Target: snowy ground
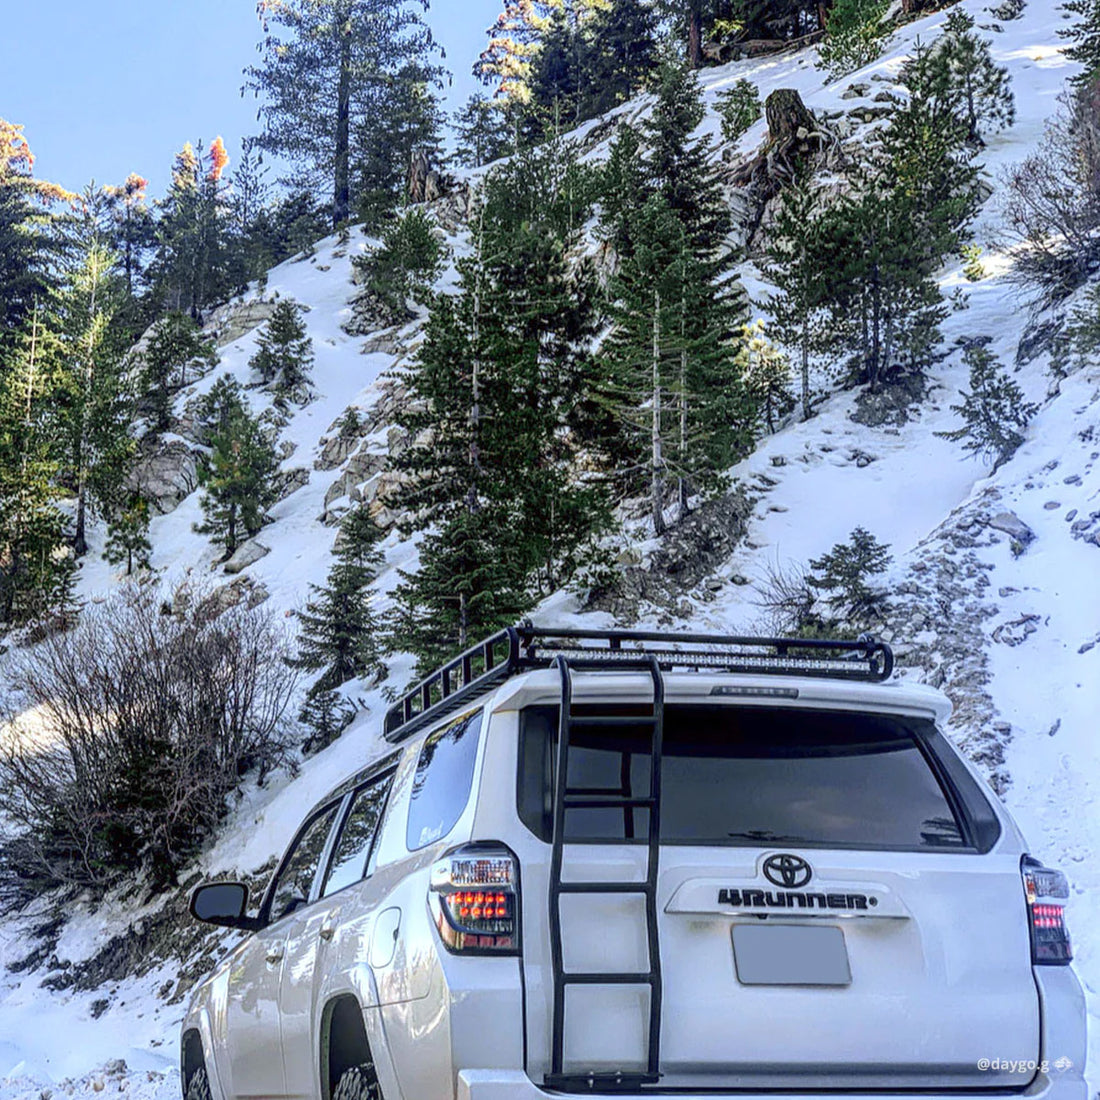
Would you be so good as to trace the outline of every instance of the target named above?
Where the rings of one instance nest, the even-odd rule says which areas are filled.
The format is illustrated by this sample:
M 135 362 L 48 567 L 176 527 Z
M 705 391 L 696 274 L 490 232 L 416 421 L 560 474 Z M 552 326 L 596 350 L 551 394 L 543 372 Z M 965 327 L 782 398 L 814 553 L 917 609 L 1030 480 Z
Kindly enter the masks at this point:
M 746 544 L 718 572 L 760 580 L 771 563 L 802 562 L 827 550 L 860 523 L 893 549 L 895 581 L 902 576 L 921 545 L 953 513 L 996 489 L 999 510 L 1013 510 L 1038 536 L 1026 553 L 1014 558 L 1006 538 L 977 552 L 991 570 L 990 600 L 998 610 L 984 627 L 992 681 L 988 688 L 1000 717 L 1012 726 L 1006 764 L 1012 783 L 1005 798 L 1041 858 L 1065 870 L 1075 886 L 1070 912 L 1079 972 L 1089 991 L 1094 1036 L 1100 1036 L 1100 746 L 1094 730 L 1100 704 L 1100 644 L 1079 653 L 1100 631 L 1100 547 L 1071 537 L 1070 510 L 1082 517 L 1100 509 L 1100 367 L 1087 367 L 1065 380 L 1052 400 L 1045 355 L 1012 375 L 1031 400 L 1044 404 L 1018 454 L 995 474 L 934 433 L 957 425 L 949 408 L 966 379 L 958 354 L 940 365 L 919 417 L 900 428 L 866 428 L 849 420 L 854 395 L 835 395 L 807 424 L 793 424 L 765 441 L 734 473 L 747 481 L 761 472 L 776 483 L 758 502 Z M 168 972 L 86 993 L 50 993 L 39 986 L 44 972 L 12 973 L 6 966 L 26 956 L 31 918 L 0 926 L 0 1099 L 124 1092 L 148 1100 L 178 1095 L 177 1028 L 182 1012 L 155 997 Z M 370 407 L 393 358 L 361 351 L 365 341 L 345 335 L 351 256 L 367 246 L 354 231 L 349 246 L 324 241 L 312 257 L 275 268 L 266 288 L 306 304 L 316 360 L 313 376 L 318 399 L 296 413 L 281 436 L 297 445 L 285 468 L 312 465 L 321 435 L 351 405 Z M 308 761 L 294 783 L 276 777 L 265 790 L 249 789 L 220 840 L 201 860 L 203 872 L 256 868 L 284 845 L 308 805 L 378 751 L 376 721 L 384 704 L 376 692 L 363 694 L 364 715 L 335 745 Z M 1011 70 L 1019 117 L 1013 128 L 992 138 L 984 155 L 992 177 L 1034 148 L 1070 68 L 1058 52 L 1060 15 L 1048 3 L 1031 0 L 1020 18 L 991 33 L 996 55 Z M 326 493 L 342 471 L 313 471 L 309 484 L 280 503 L 261 539 L 272 552 L 247 572 L 271 592 L 270 606 L 288 614 L 304 602 L 307 584 L 324 580 L 334 531 L 319 521 Z M 947 16 L 941 13 L 907 26 L 873 66 L 827 86 L 811 52 L 738 63 L 702 74 L 708 100 L 741 76 L 757 81 L 762 98 L 777 87 L 798 87 L 810 108 L 834 110 L 853 105 L 839 98 L 851 83 L 895 72 L 916 37 L 929 41 Z M 969 285 L 956 270 L 944 274 L 945 289 L 961 288 L 970 304 L 946 325 L 948 347 L 959 337 L 990 336 L 1002 362 L 1011 367 L 1027 317 L 1026 305 L 1004 275 L 1008 260 L 991 254 L 984 280 Z M 201 517 L 196 493 L 177 510 L 153 521 L 154 565 L 170 579 L 209 573 L 217 553 L 191 526 Z M 143 915 L 120 900 L 93 914 L 77 906 L 57 948 L 58 957 L 78 962 Z M 698 628 L 746 627 L 758 616 L 751 589 L 728 584 L 717 599 L 695 602 Z M 198 385 L 204 391 L 225 371 L 246 382 L 254 334 L 224 348 L 220 367 Z M 82 590 L 91 597 L 116 583 L 112 571 L 92 553 L 82 571 Z M 1032 614 L 1037 628 L 1021 645 L 998 644 L 991 636 L 997 625 Z M 390 536 L 383 592 L 416 553 Z M 561 593 L 540 609 L 544 621 L 573 618 L 577 602 Z M 978 228 L 978 242 L 990 249 L 996 222 L 996 197 Z M 750 152 L 764 136 L 761 122 L 739 141 L 740 152 Z M 995 22 L 977 0 L 963 0 L 980 25 Z M 1095 1037 L 1091 1089 L 1100 1085 Z M 104 997 L 111 1007 L 93 1019 L 93 1004 Z M 408 667 L 393 669 L 393 683 L 405 682 Z M 857 466 L 856 449 L 875 461 Z M 759 285 L 748 271 L 745 282 L 754 293 Z M 703 127 L 719 133 L 713 113 Z M 127 1072 L 108 1065 L 124 1058 Z

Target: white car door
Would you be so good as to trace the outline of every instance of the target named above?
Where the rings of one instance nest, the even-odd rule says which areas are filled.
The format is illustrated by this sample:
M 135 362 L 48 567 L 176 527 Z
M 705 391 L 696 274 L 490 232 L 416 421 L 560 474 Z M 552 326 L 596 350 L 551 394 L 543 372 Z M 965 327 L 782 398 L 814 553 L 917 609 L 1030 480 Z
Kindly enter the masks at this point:
M 288 1095 L 281 1053 L 280 987 L 286 967 L 288 945 L 297 925 L 296 911 L 308 905 L 339 803 L 321 809 L 305 823 L 290 846 L 267 893 L 260 917 L 269 923 L 251 939 L 233 965 L 228 976 L 226 1035 L 226 1060 L 229 1070 L 231 1095 L 236 1098 L 281 1097 Z

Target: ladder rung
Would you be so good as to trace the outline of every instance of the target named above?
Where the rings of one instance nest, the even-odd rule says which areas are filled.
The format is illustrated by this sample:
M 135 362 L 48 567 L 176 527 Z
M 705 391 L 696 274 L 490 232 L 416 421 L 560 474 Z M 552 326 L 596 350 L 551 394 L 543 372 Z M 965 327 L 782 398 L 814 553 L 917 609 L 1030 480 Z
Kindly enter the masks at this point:
M 655 889 L 652 885 L 645 881 L 637 882 L 561 882 L 558 888 L 561 893 L 588 894 L 650 894 Z
M 651 985 L 656 978 L 652 972 L 636 973 L 586 973 L 563 973 L 562 978 L 562 984 L 603 985 Z
M 645 808 L 653 808 L 656 800 L 651 797 L 619 799 L 604 797 L 606 798 L 569 798 L 564 801 L 565 809 L 576 809 Z
M 656 723 L 656 718 L 651 715 L 634 716 L 626 715 L 584 715 L 580 716 L 568 715 L 567 719 L 570 726 L 589 727 L 635 727 L 640 726 L 653 727 Z

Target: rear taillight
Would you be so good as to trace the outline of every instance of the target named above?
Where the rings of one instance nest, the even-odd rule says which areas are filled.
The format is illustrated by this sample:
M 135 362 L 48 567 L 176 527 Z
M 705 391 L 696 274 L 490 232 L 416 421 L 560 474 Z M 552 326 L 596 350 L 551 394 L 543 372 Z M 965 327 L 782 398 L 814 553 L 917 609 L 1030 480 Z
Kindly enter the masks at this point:
M 430 903 L 437 928 L 446 947 L 454 953 L 519 954 L 519 886 L 518 861 L 508 849 L 500 845 L 473 844 L 454 849 L 432 867 Z
M 1021 868 L 1028 909 L 1032 962 L 1036 965 L 1067 965 L 1072 959 L 1072 947 L 1064 915 L 1065 901 L 1069 896 L 1068 880 L 1061 872 L 1046 868 L 1029 856 L 1024 856 Z

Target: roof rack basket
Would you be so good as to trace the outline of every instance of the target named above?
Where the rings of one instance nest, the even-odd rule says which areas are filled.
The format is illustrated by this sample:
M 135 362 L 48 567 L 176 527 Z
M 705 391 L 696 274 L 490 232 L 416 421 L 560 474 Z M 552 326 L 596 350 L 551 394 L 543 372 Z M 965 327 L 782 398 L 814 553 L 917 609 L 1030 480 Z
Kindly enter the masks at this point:
M 787 638 L 769 638 L 654 631 L 564 629 L 536 627 L 527 620 L 492 635 L 430 674 L 396 701 L 386 713 L 384 727 L 385 740 L 396 743 L 518 673 L 552 666 L 560 655 L 570 660 L 597 659 L 605 669 L 621 659 L 627 667 L 652 654 L 662 670 L 698 670 L 820 677 L 881 683 L 892 675 L 894 659 L 890 646 L 863 633 L 854 641 Z

